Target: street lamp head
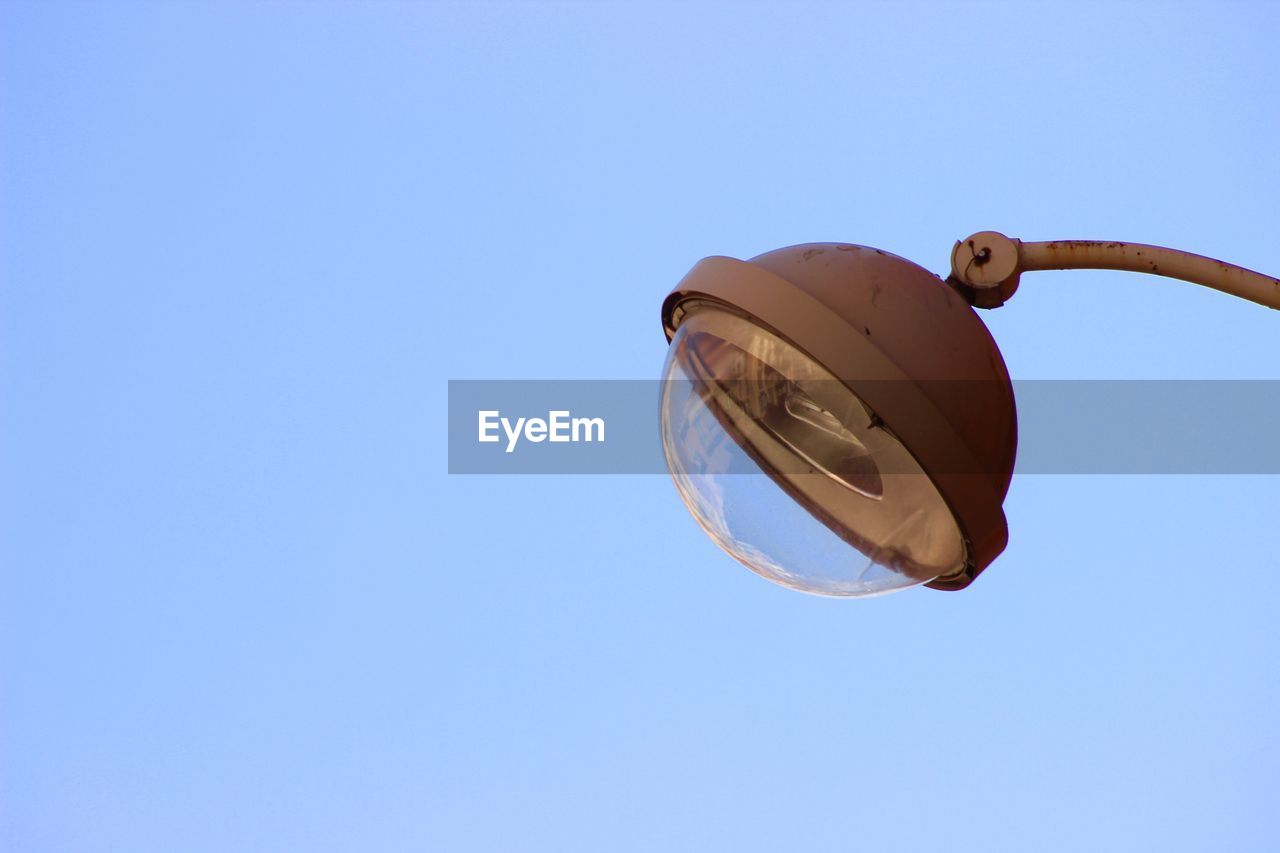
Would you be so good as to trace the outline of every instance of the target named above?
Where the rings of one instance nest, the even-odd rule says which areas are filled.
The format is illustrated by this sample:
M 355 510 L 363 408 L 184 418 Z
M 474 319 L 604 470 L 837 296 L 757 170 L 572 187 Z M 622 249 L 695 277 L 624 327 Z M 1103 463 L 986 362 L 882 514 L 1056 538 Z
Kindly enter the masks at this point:
M 769 580 L 807 592 L 839 596 L 870 596 L 920 584 L 946 589 L 962 589 L 1003 550 L 1008 536 L 1002 503 L 1010 482 L 1016 443 L 1016 419 L 1012 387 L 1001 355 L 982 321 L 957 291 L 924 268 L 880 250 L 846 244 L 808 244 L 770 252 L 745 262 L 717 256 L 700 261 L 664 301 L 662 316 L 669 343 L 660 421 L 665 457 L 681 498 L 705 531 L 730 555 Z
M 772 581 L 807 592 L 840 596 L 871 596 L 919 584 L 951 590 L 964 588 L 1004 549 L 1008 533 L 1002 506 L 1013 471 L 1017 431 L 1013 391 L 1003 358 L 972 306 L 995 309 L 1016 293 L 1023 272 L 1053 269 L 1122 269 L 1197 283 L 1271 308 L 1280 310 L 1280 279 L 1211 258 L 1147 244 L 1089 240 L 1026 242 L 985 230 L 955 244 L 948 280 L 882 250 L 847 244 L 808 244 L 772 251 L 746 262 L 715 256 L 699 262 L 663 302 L 662 319 L 669 346 L 661 408 L 662 440 L 666 461 L 683 501 L 706 532 L 735 559 Z

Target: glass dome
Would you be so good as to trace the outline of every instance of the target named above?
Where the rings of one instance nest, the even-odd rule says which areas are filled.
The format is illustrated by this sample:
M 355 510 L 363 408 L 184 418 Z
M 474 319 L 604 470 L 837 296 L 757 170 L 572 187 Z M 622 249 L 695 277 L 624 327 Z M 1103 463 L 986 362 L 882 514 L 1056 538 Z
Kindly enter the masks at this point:
M 831 596 L 873 596 L 924 583 L 964 569 L 967 549 L 954 517 L 932 482 L 902 445 L 856 395 L 812 359 L 773 333 L 713 303 L 692 306 L 673 338 L 665 365 L 661 409 L 662 440 L 666 461 L 682 500 L 707 534 L 731 556 L 766 579 L 800 591 Z

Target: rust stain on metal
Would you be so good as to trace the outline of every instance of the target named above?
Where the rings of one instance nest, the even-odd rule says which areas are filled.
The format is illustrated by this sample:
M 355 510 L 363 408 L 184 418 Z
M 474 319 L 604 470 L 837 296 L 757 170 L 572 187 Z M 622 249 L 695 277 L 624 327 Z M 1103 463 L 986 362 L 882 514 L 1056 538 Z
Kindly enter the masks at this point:
M 1110 249 L 1123 249 L 1128 247 L 1128 244 L 1123 242 L 1114 242 L 1079 240 L 1072 240 L 1070 241 L 1051 241 L 1045 244 L 1047 248 L 1054 250 L 1063 249 L 1071 250 L 1082 249 L 1095 249 L 1099 248 Z

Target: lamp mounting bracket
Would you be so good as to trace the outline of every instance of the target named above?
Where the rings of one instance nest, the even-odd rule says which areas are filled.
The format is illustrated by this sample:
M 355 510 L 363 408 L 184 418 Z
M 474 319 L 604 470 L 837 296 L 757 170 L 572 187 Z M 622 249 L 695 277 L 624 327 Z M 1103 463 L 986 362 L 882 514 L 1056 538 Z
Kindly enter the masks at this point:
M 975 307 L 994 308 L 1004 304 L 1017 290 L 1021 274 L 1028 271 L 1066 269 L 1108 269 L 1138 272 L 1179 279 L 1203 285 L 1280 311 L 1280 280 L 1233 264 L 1179 250 L 1137 243 L 1081 240 L 1026 242 L 992 231 L 980 231 L 955 244 L 951 258 L 951 274 L 946 281 Z

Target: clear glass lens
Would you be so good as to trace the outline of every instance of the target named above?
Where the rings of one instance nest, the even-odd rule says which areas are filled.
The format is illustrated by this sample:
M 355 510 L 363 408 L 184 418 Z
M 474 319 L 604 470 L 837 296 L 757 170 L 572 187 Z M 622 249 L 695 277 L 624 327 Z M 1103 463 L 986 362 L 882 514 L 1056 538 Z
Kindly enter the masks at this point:
M 872 596 L 912 586 L 959 571 L 965 565 L 966 549 L 953 516 L 931 481 L 906 450 L 857 397 L 809 357 L 771 333 L 726 310 L 704 305 L 688 315 L 673 338 L 664 371 L 661 424 L 665 458 L 682 499 L 703 529 L 728 553 L 764 578 L 801 591 L 834 596 Z

